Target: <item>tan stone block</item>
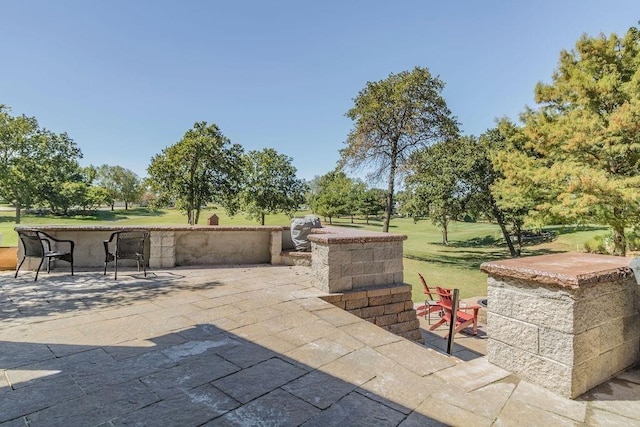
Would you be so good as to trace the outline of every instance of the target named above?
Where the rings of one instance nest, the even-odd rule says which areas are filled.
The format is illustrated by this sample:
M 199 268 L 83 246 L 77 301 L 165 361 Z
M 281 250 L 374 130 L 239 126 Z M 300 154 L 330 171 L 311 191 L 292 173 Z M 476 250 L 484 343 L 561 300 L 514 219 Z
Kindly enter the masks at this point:
M 412 295 L 411 292 L 400 292 L 402 293 L 397 293 L 392 295 L 392 302 L 404 302 L 412 299 Z
M 542 356 L 568 365 L 573 365 L 575 356 L 574 349 L 574 341 L 575 335 L 546 328 L 541 328 L 539 331 L 539 349 L 538 353 Z M 532 349 L 524 349 L 534 352 Z M 593 353 L 592 357 L 596 355 Z
M 414 306 L 414 305 L 413 301 L 406 301 L 405 304 L 405 310 L 409 310 L 413 308 Z
M 419 325 L 419 320 L 415 319 L 415 320 L 399 323 L 388 325 L 389 330 L 394 333 L 398 334 L 419 328 L 420 324 Z
M 360 317 L 367 318 L 385 315 L 384 314 L 384 305 L 379 305 L 381 306 L 375 306 L 363 307 L 361 310 L 362 316 Z
M 508 345 L 514 347 L 536 354 L 539 348 L 539 342 L 538 337 L 539 329 L 537 326 L 489 312 L 487 316 L 488 332 L 489 336 L 495 340 L 499 341 Z
M 371 262 L 369 263 L 359 263 L 364 266 L 363 267 L 363 271 L 367 273 L 368 274 L 382 274 L 386 272 L 385 268 L 385 264 L 381 262 Z
M 624 341 L 624 318 L 613 318 L 600 325 L 598 329 L 600 332 L 600 336 L 599 340 L 600 344 L 600 353 L 604 353 L 612 349 L 621 345 Z
M 340 294 L 333 294 L 322 296 L 320 298 L 327 302 L 332 303 L 338 302 L 343 300 L 344 294 Z
M 384 313 L 386 314 L 399 313 L 404 311 L 405 307 L 404 301 L 399 303 L 393 303 L 384 305 Z
M 406 293 L 410 293 L 412 290 L 412 286 L 408 284 L 406 284 L 399 282 L 401 283 L 396 283 L 395 282 L 393 286 L 390 286 L 391 292 L 391 294 Z M 387 276 L 392 278 L 394 274 L 388 274 Z
M 413 310 L 409 310 L 398 313 L 398 321 L 401 322 L 409 321 L 417 319 L 416 310 L 412 309 Z
M 392 297 L 389 293 L 389 295 L 387 295 L 376 297 L 369 297 L 369 306 L 376 306 L 388 304 L 392 302 Z
M 365 291 L 353 291 L 349 292 L 346 292 L 342 294 L 343 296 L 343 300 L 350 300 L 366 298 L 367 296 L 367 292 Z
M 372 262 L 374 259 L 373 254 L 373 250 L 371 249 L 360 249 L 362 250 L 357 250 L 351 251 L 351 262 L 353 263 L 368 262 Z
M 350 310 L 365 307 L 369 306 L 368 305 L 368 298 L 364 297 L 366 298 L 353 299 L 345 300 L 345 308 L 346 310 Z
M 410 331 L 399 334 L 402 337 L 415 342 L 421 343 L 425 342 L 424 341 L 421 330 L 419 328 Z
M 343 276 L 360 276 L 364 273 L 363 264 L 364 263 L 351 263 L 349 264 L 344 264 L 340 266 L 340 275 Z
M 351 278 L 346 277 L 344 278 L 335 279 L 333 278 L 328 278 L 327 283 L 327 289 L 322 289 L 323 291 L 327 291 L 332 293 L 337 292 L 344 292 L 353 290 Z
M 387 315 L 379 316 L 375 318 L 375 324 L 379 326 L 385 326 L 397 323 L 397 314 L 389 314 Z
M 370 297 L 375 297 L 387 295 L 390 295 L 391 291 L 391 288 L 387 287 L 382 288 L 367 290 L 367 296 Z
M 487 345 L 487 354 L 489 362 L 517 375 L 522 378 L 539 385 L 564 397 L 573 398 L 586 391 L 578 392 L 574 386 L 573 379 L 573 369 L 569 366 L 562 364 L 521 349 L 516 347 L 510 346 L 492 338 L 490 335 Z

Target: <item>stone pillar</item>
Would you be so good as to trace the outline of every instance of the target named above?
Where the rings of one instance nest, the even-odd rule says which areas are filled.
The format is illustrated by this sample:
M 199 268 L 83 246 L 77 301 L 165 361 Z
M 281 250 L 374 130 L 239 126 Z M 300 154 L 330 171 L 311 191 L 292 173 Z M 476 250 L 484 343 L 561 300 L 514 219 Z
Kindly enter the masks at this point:
M 149 264 L 150 268 L 170 268 L 175 267 L 176 263 L 175 254 L 175 243 L 176 239 L 174 231 L 151 231 L 150 236 L 150 255 Z
M 487 349 L 489 361 L 531 382 L 536 383 L 565 397 L 574 398 L 603 382 L 638 361 L 640 345 L 640 325 L 638 309 L 638 285 L 629 266 L 629 258 L 577 253 L 564 253 L 483 263 L 480 269 L 488 274 L 488 316 L 487 320 L 488 342 Z
M 332 293 L 366 289 L 386 285 L 403 284 L 403 241 L 407 236 L 378 233 L 370 233 L 366 236 L 361 234 L 356 235 L 345 233 L 339 235 L 315 234 L 309 235 L 312 251 L 312 282 L 314 286 L 328 293 Z
M 270 243 L 271 265 L 282 265 L 282 260 L 281 253 L 283 249 L 283 244 L 282 231 L 271 231 L 270 236 Z

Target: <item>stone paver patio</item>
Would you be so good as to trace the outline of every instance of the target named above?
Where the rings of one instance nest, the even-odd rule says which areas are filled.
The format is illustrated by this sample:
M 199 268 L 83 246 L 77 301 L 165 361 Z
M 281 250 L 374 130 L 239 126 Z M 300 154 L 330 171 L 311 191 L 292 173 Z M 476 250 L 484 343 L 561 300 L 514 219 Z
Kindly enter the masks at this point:
M 574 400 L 564 399 L 488 364 L 485 357 L 474 357 L 465 362 L 402 339 L 317 298 L 319 292 L 310 285 L 309 268 L 260 266 L 177 269 L 150 272 L 148 278 L 131 271 L 123 271 L 117 282 L 96 272 L 79 272 L 73 277 L 61 271 L 41 275 L 37 283 L 27 271 L 14 280 L 12 272 L 0 272 L 0 426 L 94 426 L 144 425 L 153 426 L 248 425 L 368 426 L 489 425 L 507 426 L 574 425 L 640 425 L 640 370 L 629 371 Z

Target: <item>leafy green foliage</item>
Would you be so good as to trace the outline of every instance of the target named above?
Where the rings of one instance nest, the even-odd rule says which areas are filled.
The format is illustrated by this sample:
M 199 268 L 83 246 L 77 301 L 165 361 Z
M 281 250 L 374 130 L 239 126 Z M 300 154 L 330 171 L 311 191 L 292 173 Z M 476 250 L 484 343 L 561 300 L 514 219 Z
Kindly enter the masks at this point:
M 367 82 L 366 86 L 354 100 L 354 106 L 345 115 L 354 121 L 354 127 L 349 134 L 346 142 L 347 146 L 341 150 L 341 160 L 344 165 L 355 167 L 367 166 L 373 168 L 370 178 L 377 180 L 387 175 L 387 183 L 385 213 L 383 231 L 387 233 L 394 205 L 396 174 L 408 160 L 411 153 L 417 149 L 448 138 L 457 133 L 457 125 L 441 94 L 444 84 L 439 78 L 432 76 L 427 68 L 416 67 L 411 71 L 404 71 L 398 74 L 390 74 L 388 78 L 377 82 Z
M 317 183 L 317 192 L 311 202 L 311 207 L 314 213 L 321 216 L 329 218 L 330 225 L 333 218 L 339 215 L 345 215 L 349 214 L 349 206 L 348 202 L 351 195 L 352 180 L 347 177 L 345 173 L 339 170 L 334 170 L 322 176 Z
M 249 218 L 256 219 L 263 225 L 267 214 L 283 213 L 291 217 L 304 201 L 307 187 L 304 181 L 296 177 L 296 168 L 291 164 L 292 158 L 278 153 L 274 149 L 266 148 L 261 151 L 250 151 L 244 156 L 243 181 L 243 187 L 239 195 L 241 209 L 248 214 Z
M 560 220 L 573 223 L 590 222 L 609 225 L 613 229 L 615 254 L 625 255 L 625 228 L 635 223 L 640 213 L 640 126 L 640 33 L 637 28 L 631 28 L 623 38 L 616 35 L 592 37 L 582 36 L 572 51 L 561 51 L 558 69 L 553 74 L 551 84 L 538 83 L 535 92 L 538 109 L 529 109 L 522 115 L 525 152 L 510 151 L 503 160 L 503 164 L 512 164 L 512 168 L 504 168 L 505 181 L 501 193 L 506 202 L 518 204 L 518 195 L 513 192 L 509 196 L 507 188 L 516 188 L 532 200 L 537 200 L 536 216 L 540 222 L 552 223 Z
M 174 202 L 176 207 L 187 214 L 188 224 L 197 224 L 201 208 L 210 202 L 220 203 L 230 214 L 238 210 L 237 196 L 241 187 L 242 161 L 243 148 L 239 145 L 231 143 L 220 131 L 215 124 L 208 125 L 204 122 L 197 122 L 192 129 L 188 130 L 180 141 L 173 145 L 164 149 L 162 153 L 153 157 L 147 171 L 149 175 L 148 183 L 157 194 L 159 202 L 168 204 Z
M 20 224 L 20 212 L 23 207 L 29 208 L 35 205 L 48 205 L 54 213 L 60 210 L 66 212 L 70 204 L 76 203 L 77 191 L 69 191 L 69 188 L 84 181 L 77 161 L 82 155 L 80 150 L 66 133 L 56 134 L 45 129 L 40 129 L 35 118 L 23 116 L 12 117 L 8 108 L 0 105 L 0 197 L 12 203 L 16 209 L 15 221 Z

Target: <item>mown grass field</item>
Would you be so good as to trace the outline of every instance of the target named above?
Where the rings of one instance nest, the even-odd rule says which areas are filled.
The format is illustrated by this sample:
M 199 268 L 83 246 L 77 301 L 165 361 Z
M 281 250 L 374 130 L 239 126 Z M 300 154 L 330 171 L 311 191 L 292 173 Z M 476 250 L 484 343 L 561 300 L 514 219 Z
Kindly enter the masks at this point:
M 417 273 L 421 273 L 430 285 L 460 288 L 462 298 L 486 295 L 486 275 L 479 270 L 480 264 L 487 261 L 509 258 L 508 248 L 503 244 L 498 226 L 490 223 L 473 223 L 453 222 L 449 231 L 449 246 L 441 245 L 441 234 L 439 229 L 426 220 L 415 223 L 412 219 L 398 218 L 392 220 L 390 232 L 408 235 L 404 245 L 405 281 L 413 286 L 414 301 L 424 300 Z M 94 225 L 186 225 L 186 217 L 174 209 L 154 211 L 144 208 L 102 210 L 91 216 L 61 217 L 52 216 L 22 215 L 21 226 L 53 224 L 77 225 L 90 223 Z M 596 235 L 606 233 L 606 227 L 548 227 L 557 233 L 557 238 L 552 241 L 524 247 L 523 256 L 582 250 L 584 242 Z M 16 246 L 18 241 L 14 228 L 14 211 L 0 210 L 0 230 L 3 246 Z M 255 221 L 250 220 L 241 215 L 229 217 L 220 209 L 206 209 L 201 212 L 200 223 L 206 225 L 206 219 L 214 213 L 220 217 L 220 225 L 258 225 Z M 333 221 L 334 225 L 362 228 L 376 231 L 381 230 L 382 222 L 371 219 L 368 225 L 361 219 L 340 218 Z M 271 215 L 266 218 L 266 225 L 288 225 L 291 221 L 284 215 Z M 303 215 L 309 212 L 299 212 Z

